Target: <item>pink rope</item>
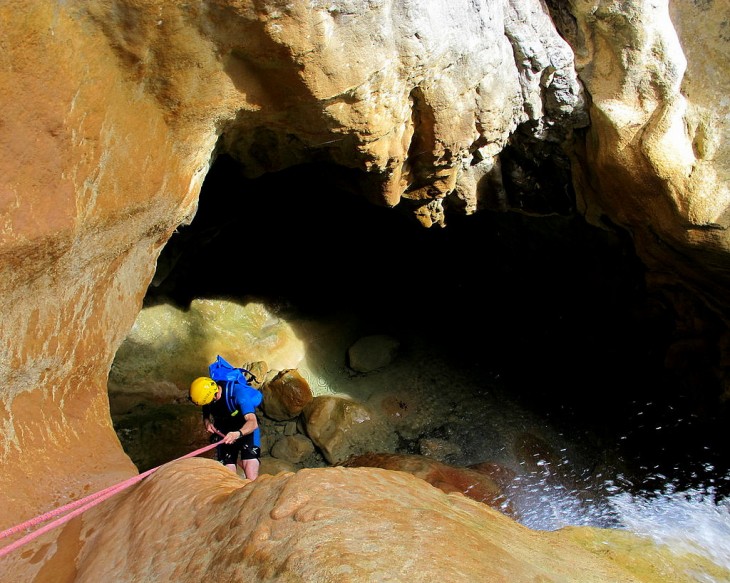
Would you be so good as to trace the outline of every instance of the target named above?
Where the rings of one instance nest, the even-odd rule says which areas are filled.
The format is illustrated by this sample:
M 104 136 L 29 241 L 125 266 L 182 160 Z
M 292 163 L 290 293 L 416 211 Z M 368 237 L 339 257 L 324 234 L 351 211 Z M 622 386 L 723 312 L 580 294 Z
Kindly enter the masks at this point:
M 75 508 L 75 510 L 4 547 L 0 551 L 0 558 L 39 536 L 68 521 L 119 492 L 140 481 L 161 467 L 161 465 L 136 476 L 80 499 L 33 518 L 21 524 L 15 526 L 0 533 L 0 539 L 41 523 L 59 514 Z M 196 456 L 217 446 L 220 443 L 214 443 L 179 457 L 176 461 Z
M 46 521 L 55 516 L 77 507 L 103 495 L 110 491 L 116 490 L 123 484 L 127 482 L 133 483 L 138 478 L 148 475 L 158 468 L 154 468 L 144 473 L 129 479 L 119 484 L 116 484 L 65 505 L 52 510 L 8 529 L 0 533 L 0 539 L 4 538 Z

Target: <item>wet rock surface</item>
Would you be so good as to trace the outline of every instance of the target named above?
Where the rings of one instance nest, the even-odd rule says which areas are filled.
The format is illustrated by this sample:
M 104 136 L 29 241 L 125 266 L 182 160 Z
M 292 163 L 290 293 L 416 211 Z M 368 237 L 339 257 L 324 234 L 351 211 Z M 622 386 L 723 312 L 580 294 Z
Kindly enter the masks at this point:
M 142 580 L 159 581 L 244 580 L 288 582 L 334 580 L 354 583 L 368 581 L 431 581 L 435 579 L 457 583 L 544 580 L 583 583 L 618 581 L 629 583 L 691 582 L 695 572 L 721 577 L 728 574 L 692 554 L 680 557 L 626 532 L 591 529 L 572 529 L 543 533 L 524 528 L 488 506 L 456 493 L 449 494 L 406 472 L 370 468 L 325 468 L 263 476 L 252 482 L 241 480 L 211 460 L 191 459 L 164 466 L 138 487 L 104 506 L 91 511 L 77 530 L 79 551 L 73 576 L 76 582 L 114 580 L 122 583 Z M 67 581 L 69 571 L 56 571 L 57 581 Z

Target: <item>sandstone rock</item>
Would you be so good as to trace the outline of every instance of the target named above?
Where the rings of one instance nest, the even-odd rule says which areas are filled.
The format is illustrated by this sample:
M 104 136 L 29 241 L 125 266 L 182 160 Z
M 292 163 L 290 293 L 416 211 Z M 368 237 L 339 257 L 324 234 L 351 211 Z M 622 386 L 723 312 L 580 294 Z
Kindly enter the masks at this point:
M 519 525 L 491 508 L 459 494 L 448 494 L 405 472 L 371 468 L 327 468 L 260 476 L 255 482 L 244 481 L 212 460 L 190 459 L 166 465 L 135 487 L 88 511 L 63 533 L 62 546 L 46 549 L 47 562 L 55 564 L 53 572 L 42 572 L 40 579 L 60 583 L 170 581 L 197 583 L 203 580 L 276 582 L 281 583 L 335 581 L 346 583 L 447 581 L 453 583 L 520 581 L 559 581 L 563 583 L 605 583 L 612 580 L 628 583 L 690 583 L 697 579 L 687 573 L 703 573 L 721 580 L 729 575 L 692 555 L 677 556 L 656 544 L 624 532 L 576 527 L 554 532 L 537 532 Z M 33 565 L 29 557 L 14 563 L 17 580 L 30 580 L 19 567 Z M 60 560 L 68 552 L 76 561 Z
M 329 463 L 335 464 L 355 454 L 373 451 L 389 450 L 394 447 L 392 435 L 384 429 L 381 423 L 366 406 L 346 396 L 338 395 L 325 395 L 316 397 L 302 412 L 306 423 L 306 433 L 322 452 Z
M 540 2 L 478 3 L 461 1 L 421 3 L 281 3 L 39 2 L 0 4 L 3 39 L 2 114 L 0 282 L 3 322 L 0 333 L 3 428 L 0 520 L 6 527 L 57 504 L 136 473 L 114 433 L 108 410 L 107 383 L 114 355 L 132 328 L 161 250 L 177 227 L 193 220 L 199 192 L 215 150 L 230 151 L 252 176 L 320 157 L 362 171 L 361 194 L 388 207 L 404 202 L 425 225 L 445 223 L 444 199 L 454 193 L 467 213 L 490 193 L 479 192 L 478 181 L 499 166 L 496 158 L 521 126 L 536 140 L 559 142 L 582 115 L 581 84 L 591 93 L 591 124 L 586 137 L 571 136 L 579 211 L 596 224 L 614 223 L 628 229 L 656 287 L 663 287 L 672 301 L 676 287 L 696 290 L 713 314 L 728 314 L 728 100 L 728 76 L 722 73 L 729 43 L 722 2 L 569 3 L 575 61 Z M 162 475 L 111 513 L 77 520 L 33 554 L 30 569 L 48 579 L 78 567 L 78 581 L 166 579 L 170 571 L 190 580 L 236 567 L 235 559 L 210 565 L 211 549 L 176 543 L 217 518 L 191 505 L 190 490 L 161 479 Z M 452 546 L 417 548 L 407 557 L 423 568 L 438 555 L 437 569 L 420 571 L 426 580 L 490 573 L 497 579 L 549 577 L 561 580 L 632 580 L 559 543 L 546 553 L 539 536 L 488 556 L 494 537 L 447 527 L 447 535 L 463 535 L 468 556 Z M 271 529 L 266 515 L 249 548 L 260 564 L 246 571 L 249 579 L 275 578 L 276 567 L 314 581 L 343 555 L 348 574 L 331 567 L 341 580 L 379 573 L 376 565 L 361 566 L 363 546 L 344 538 L 337 549 L 327 545 L 341 533 L 335 528 L 303 540 L 304 549 L 283 530 Z M 372 523 L 361 519 L 355 527 L 386 562 L 404 560 L 372 535 Z M 323 520 L 332 508 L 301 504 L 298 518 Z M 187 529 L 166 521 L 177 501 L 190 515 Z M 432 536 L 406 523 L 395 529 L 397 541 Z M 80 529 L 94 538 L 95 552 L 78 557 Z M 303 356 L 298 345 L 280 355 L 284 369 Z M 230 515 L 209 540 L 216 550 L 227 535 Z M 567 574 L 551 552 L 558 547 L 573 559 Z M 270 547 L 290 562 L 264 565 Z M 211 330 L 204 316 L 188 329 L 194 334 Z M 172 362 L 199 370 L 199 364 L 176 353 Z M 414 494 L 408 517 L 423 501 Z M 187 482 L 197 492 L 211 484 Z M 286 527 L 308 528 L 305 520 Z
M 591 97 L 590 138 L 576 152 L 575 177 L 580 208 L 590 222 L 599 225 L 604 214 L 630 230 L 641 258 L 651 271 L 681 248 L 687 260 L 677 262 L 672 270 L 648 281 L 667 290 L 671 282 L 729 280 L 722 261 L 710 260 L 711 248 L 724 255 L 728 248 L 728 217 L 726 211 L 730 203 L 728 141 L 730 104 L 713 96 L 729 94 L 730 82 L 726 75 L 706 75 L 707 67 L 717 62 L 718 50 L 727 52 L 730 38 L 719 30 L 721 3 L 695 4 L 662 2 L 657 4 L 606 5 L 596 10 L 587 4 L 573 5 L 574 30 L 567 35 L 579 56 L 577 67 Z M 618 75 L 613 65 L 630 61 L 635 65 L 622 67 Z M 714 39 L 708 52 L 705 32 Z M 681 291 L 673 299 L 681 310 Z M 706 268 L 701 275 L 695 266 L 701 262 Z M 635 185 L 627 196 L 626 184 Z M 648 71 L 664 71 L 655 77 Z
M 308 383 L 296 369 L 287 369 L 278 373 L 271 379 L 266 382 L 263 388 L 263 400 L 262 407 L 266 415 L 272 419 L 280 421 L 295 419 L 314 398 Z
M 398 454 L 365 454 L 351 457 L 341 464 L 345 467 L 376 467 L 407 472 L 422 479 L 445 492 L 458 492 L 472 499 L 486 504 L 516 519 L 514 511 L 507 503 L 503 490 L 490 474 L 483 471 L 478 472 L 471 469 L 451 466 L 425 456 Z

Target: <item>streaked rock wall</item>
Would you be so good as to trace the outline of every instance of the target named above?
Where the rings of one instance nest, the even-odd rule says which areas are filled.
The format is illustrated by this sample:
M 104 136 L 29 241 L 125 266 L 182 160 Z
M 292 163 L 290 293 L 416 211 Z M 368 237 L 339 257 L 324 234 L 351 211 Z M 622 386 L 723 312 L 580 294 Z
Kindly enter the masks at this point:
M 650 3 L 572 2 L 562 30 L 578 57 L 556 31 L 544 5 L 534 0 L 483 3 L 374 0 L 370 2 L 92 2 L 4 2 L 0 7 L 1 51 L 0 295 L 4 320 L 0 333 L 1 456 L 2 460 L 0 525 L 8 526 L 136 472 L 119 445 L 109 418 L 106 382 L 113 356 L 134 322 L 161 249 L 176 227 L 193 219 L 202 181 L 217 147 L 236 156 L 249 177 L 311 159 L 332 161 L 363 172 L 362 194 L 381 205 L 407 204 L 425 226 L 444 224 L 447 203 L 469 214 L 484 205 L 506 204 L 500 186 L 500 152 L 518 127 L 533 144 L 564 144 L 580 169 L 575 179 L 582 208 L 591 222 L 609 221 L 629 228 L 657 283 L 688 286 L 720 317 L 727 312 L 727 105 L 723 58 L 728 52 L 721 3 Z

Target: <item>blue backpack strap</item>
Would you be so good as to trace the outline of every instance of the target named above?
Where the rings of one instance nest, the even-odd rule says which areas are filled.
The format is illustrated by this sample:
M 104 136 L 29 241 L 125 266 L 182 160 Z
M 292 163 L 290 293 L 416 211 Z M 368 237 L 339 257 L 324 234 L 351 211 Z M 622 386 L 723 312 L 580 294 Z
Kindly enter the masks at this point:
M 225 386 L 225 399 L 226 405 L 232 417 L 233 416 L 239 414 L 236 401 L 234 397 L 234 389 L 235 383 L 231 381 L 226 381 Z
M 247 383 L 249 383 L 253 381 L 258 383 L 259 381 L 255 374 L 248 370 L 244 368 L 239 367 L 238 371 L 239 370 L 246 374 L 250 376 L 250 377 L 251 378 L 247 379 Z
M 255 409 L 260 405 L 263 400 L 263 396 L 262 392 L 247 384 L 232 381 L 226 382 L 225 401 L 227 406 L 232 415 L 239 413 L 255 413 Z

